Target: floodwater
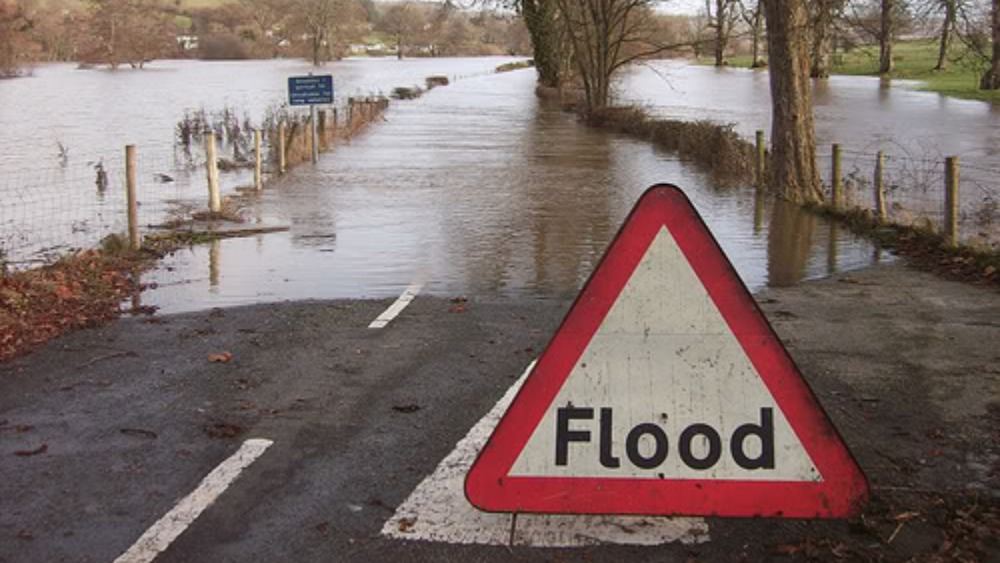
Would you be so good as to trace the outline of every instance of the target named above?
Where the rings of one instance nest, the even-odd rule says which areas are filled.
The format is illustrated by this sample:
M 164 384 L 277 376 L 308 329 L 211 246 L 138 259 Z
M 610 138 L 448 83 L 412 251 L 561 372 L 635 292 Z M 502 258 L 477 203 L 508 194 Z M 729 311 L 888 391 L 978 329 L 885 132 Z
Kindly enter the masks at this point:
M 721 188 L 703 171 L 645 143 L 587 128 L 556 106 L 541 102 L 534 94 L 534 74 L 531 70 L 466 79 L 411 102 L 393 104 L 384 122 L 323 156 L 318 166 L 302 166 L 270 186 L 253 206 L 255 222 L 290 226 L 290 232 L 227 240 L 178 252 L 147 279 L 158 286 L 144 295 L 144 302 L 171 311 L 296 298 L 388 297 L 415 283 L 438 295 L 520 295 L 535 298 L 568 297 L 578 290 L 639 195 L 653 183 L 668 182 L 684 188 L 750 287 L 789 283 L 870 264 L 876 254 L 869 244 L 793 208 L 758 200 L 747 186 Z
M 1000 202 L 1000 105 L 958 99 L 919 90 L 920 82 L 899 80 L 883 81 L 876 77 L 836 76 L 814 83 L 814 106 L 818 148 L 818 161 L 825 177 L 830 167 L 830 144 L 839 142 L 844 150 L 844 175 L 857 174 L 870 179 L 877 151 L 885 151 L 887 184 L 899 183 L 898 189 L 888 197 L 907 204 L 920 204 L 921 211 L 939 212 L 943 207 L 943 163 L 945 156 L 958 156 L 961 164 L 963 209 L 970 213 L 988 197 Z M 619 101 L 643 106 L 654 115 L 675 119 L 694 120 L 704 119 L 732 125 L 744 138 L 753 139 L 755 130 L 770 131 L 771 112 L 769 77 L 767 71 L 689 65 L 678 61 L 657 61 L 628 68 L 618 89 Z
M 636 199 L 650 185 L 666 181 L 684 188 L 749 286 L 782 285 L 863 266 L 882 259 L 868 243 L 814 217 L 756 197 L 748 186 L 721 186 L 703 170 L 644 143 L 584 127 L 570 115 L 534 96 L 534 71 L 491 74 L 506 58 L 483 59 L 351 60 L 331 64 L 339 99 L 421 84 L 428 75 L 448 75 L 454 82 L 414 101 L 394 102 L 382 122 L 324 155 L 317 166 L 303 165 L 273 182 L 247 207 L 252 224 L 288 226 L 288 232 L 225 240 L 180 251 L 145 278 L 153 287 L 142 299 L 166 312 L 291 299 L 394 296 L 412 283 L 439 295 L 515 295 L 539 298 L 571 296 L 579 289 Z M 80 71 L 64 64 L 40 67 L 33 78 L 0 82 L 0 192 L 0 241 L 32 239 L 39 224 L 57 249 L 92 244 L 109 231 L 122 230 L 125 218 L 117 188 L 95 194 L 92 162 L 120 162 L 123 144 L 139 145 L 141 223 L 156 223 L 176 205 L 204 206 L 204 169 L 175 146 L 175 127 L 186 111 L 234 109 L 259 124 L 265 111 L 284 100 L 286 77 L 313 70 L 297 61 L 224 62 L 160 61 L 146 71 Z M 847 173 L 878 148 L 932 169 L 940 154 L 959 154 L 963 160 L 963 182 L 972 177 L 963 199 L 1000 186 L 993 162 L 1000 149 L 1000 112 L 984 103 L 953 100 L 897 83 L 888 89 L 875 78 L 835 77 L 816 91 L 819 141 L 845 144 Z M 770 127 L 767 73 L 656 62 L 627 71 L 619 88 L 618 99 L 643 105 L 661 116 L 731 123 L 745 136 Z M 29 212 L 7 190 L 22 187 L 20 199 L 48 189 L 56 202 L 53 214 Z M 223 175 L 224 195 L 247 180 L 246 174 Z M 152 173 L 170 173 L 176 181 L 161 185 L 151 183 Z M 69 165 L 57 159 L 57 142 L 69 147 Z

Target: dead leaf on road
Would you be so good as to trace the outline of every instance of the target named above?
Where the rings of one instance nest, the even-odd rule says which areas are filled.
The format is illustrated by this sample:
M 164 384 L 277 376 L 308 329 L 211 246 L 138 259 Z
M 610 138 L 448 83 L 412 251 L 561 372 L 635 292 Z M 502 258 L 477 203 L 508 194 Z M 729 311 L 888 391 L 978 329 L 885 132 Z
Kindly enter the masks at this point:
M 14 452 L 16 456 L 22 457 L 26 457 L 33 456 L 45 453 L 48 449 L 47 444 L 43 444 L 37 448 L 33 450 L 19 450 Z
M 222 352 L 220 353 L 214 353 L 208 355 L 208 361 L 214 363 L 227 363 L 232 360 L 233 356 L 230 352 Z
M 243 427 L 235 423 L 219 422 L 215 422 L 209 424 L 204 427 L 204 431 L 211 437 L 220 439 L 235 438 L 244 431 Z
M 398 526 L 398 530 L 405 533 L 410 532 L 417 521 L 416 516 L 411 518 L 400 518 Z
M 120 431 L 122 434 L 153 439 L 157 439 L 158 437 L 157 433 L 150 430 L 141 429 L 135 428 L 121 428 Z

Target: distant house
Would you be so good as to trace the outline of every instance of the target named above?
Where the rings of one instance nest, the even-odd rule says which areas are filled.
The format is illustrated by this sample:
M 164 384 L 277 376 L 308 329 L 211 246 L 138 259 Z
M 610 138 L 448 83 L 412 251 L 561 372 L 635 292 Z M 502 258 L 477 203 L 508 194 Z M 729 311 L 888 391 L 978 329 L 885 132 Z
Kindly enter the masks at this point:
M 186 51 L 196 50 L 199 46 L 199 40 L 198 36 L 190 35 L 176 35 L 176 41 L 181 50 Z

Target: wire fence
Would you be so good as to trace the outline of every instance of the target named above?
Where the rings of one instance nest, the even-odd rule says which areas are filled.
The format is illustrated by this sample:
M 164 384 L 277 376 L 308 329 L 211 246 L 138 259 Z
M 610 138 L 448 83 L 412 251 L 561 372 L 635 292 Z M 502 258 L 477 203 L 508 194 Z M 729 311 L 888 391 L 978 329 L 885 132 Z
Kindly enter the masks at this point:
M 253 126 L 228 120 L 221 122 L 192 118 L 188 126 L 179 123 L 177 138 L 165 144 L 136 146 L 136 214 L 141 232 L 146 233 L 190 220 L 195 212 L 204 211 L 210 203 L 206 144 L 209 132 L 215 134 L 219 177 L 218 187 L 221 199 L 237 197 L 244 188 L 256 188 L 255 168 L 259 157 L 262 182 L 299 163 L 312 160 L 311 122 L 302 112 L 283 111 L 263 121 L 260 153 L 255 150 Z M 0 271 L 25 269 L 39 266 L 76 251 L 94 247 L 109 235 L 124 235 L 128 230 L 126 150 L 124 146 L 114 152 L 64 155 L 57 167 L 4 174 L 0 179 Z M 381 117 L 389 102 L 381 96 L 349 99 L 345 105 L 317 113 L 318 151 L 325 150 Z
M 879 152 L 841 148 L 841 164 L 842 210 L 866 210 L 878 214 L 879 192 L 884 202 L 884 218 L 886 222 L 930 230 L 947 235 L 950 209 L 948 171 L 945 157 L 929 158 L 907 154 L 905 150 L 883 152 L 880 167 Z M 956 242 L 991 250 L 1000 250 L 1000 169 L 955 159 L 955 232 Z M 820 152 L 817 158 L 829 202 L 833 199 L 833 149 Z

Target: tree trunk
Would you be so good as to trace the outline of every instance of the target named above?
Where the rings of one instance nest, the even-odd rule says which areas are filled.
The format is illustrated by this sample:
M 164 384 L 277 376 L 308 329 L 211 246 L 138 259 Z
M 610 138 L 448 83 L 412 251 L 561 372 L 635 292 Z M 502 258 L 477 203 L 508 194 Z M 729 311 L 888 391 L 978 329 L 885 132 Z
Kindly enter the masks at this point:
M 314 33 L 312 39 L 311 43 L 312 51 L 312 64 L 317 67 L 321 65 L 321 57 L 320 53 L 322 44 L 322 39 L 318 33 Z
M 533 50 L 533 57 L 540 84 L 549 87 L 559 87 L 561 80 L 562 57 L 558 26 L 556 19 L 556 0 L 523 0 L 521 4 L 521 12 L 531 39 Z
M 888 75 L 894 70 L 893 51 L 894 33 L 895 35 L 894 22 L 895 0 L 881 0 L 880 35 L 879 33 L 880 47 L 880 56 L 879 75 Z
M 1000 0 L 993 0 L 992 5 L 992 55 L 990 68 L 983 77 L 980 85 L 982 90 L 1000 90 Z
M 751 68 L 760 68 L 764 65 L 760 56 L 760 44 L 762 29 L 762 9 L 759 5 L 754 14 L 751 32 L 752 38 L 751 50 L 752 58 Z
M 397 56 L 397 60 L 403 60 L 403 41 L 401 32 L 397 32 L 396 37 Z
M 814 78 L 828 78 L 830 74 L 830 66 L 832 47 L 832 33 L 834 0 L 815 0 L 814 5 L 815 13 L 812 19 L 812 38 L 810 58 L 810 76 Z
M 727 8 L 727 0 L 716 0 L 716 23 L 715 56 L 715 67 L 721 67 L 725 65 L 725 50 L 727 46 L 727 35 L 726 23 L 728 16 L 726 12 Z
M 937 63 L 933 70 L 938 71 L 944 70 L 947 62 L 947 53 L 950 41 L 951 31 L 956 18 L 956 0 L 944 0 L 943 2 L 945 9 L 945 18 L 942 26 L 940 38 L 939 51 Z
M 804 2 L 786 2 L 782 0 L 762 0 L 767 24 L 772 112 L 770 175 L 771 184 L 784 199 L 799 202 L 814 202 L 823 200 L 815 157 L 816 147 L 808 53 L 809 48 L 808 15 Z

